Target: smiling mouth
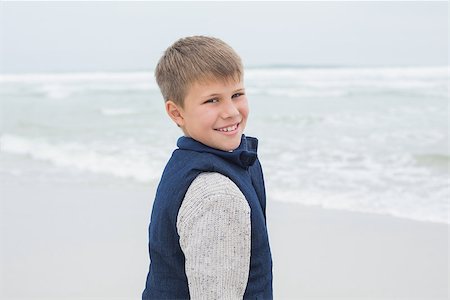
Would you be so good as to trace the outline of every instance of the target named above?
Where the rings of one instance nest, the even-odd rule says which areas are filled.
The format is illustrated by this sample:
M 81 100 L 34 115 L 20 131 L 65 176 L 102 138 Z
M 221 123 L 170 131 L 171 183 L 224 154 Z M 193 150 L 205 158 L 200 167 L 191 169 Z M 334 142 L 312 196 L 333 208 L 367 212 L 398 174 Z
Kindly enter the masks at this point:
M 238 129 L 240 123 L 237 123 L 237 124 L 227 127 L 226 127 L 219 129 L 214 129 L 214 130 L 222 132 L 232 132 L 236 130 L 237 130 L 237 127 Z

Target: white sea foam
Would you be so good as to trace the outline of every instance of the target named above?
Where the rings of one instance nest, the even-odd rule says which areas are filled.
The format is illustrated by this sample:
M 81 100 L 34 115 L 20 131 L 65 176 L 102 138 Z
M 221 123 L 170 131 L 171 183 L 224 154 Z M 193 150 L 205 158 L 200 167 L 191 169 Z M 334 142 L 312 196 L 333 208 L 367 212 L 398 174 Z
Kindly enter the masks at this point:
M 449 78 L 448 67 L 431 68 L 271 68 L 246 70 L 246 86 L 252 112 L 245 133 L 260 139 L 259 155 L 264 168 L 270 201 L 289 201 L 332 208 L 382 213 L 415 219 L 445 222 L 450 194 L 448 183 L 448 90 Z M 41 179 L 51 181 L 55 173 L 72 174 L 74 170 L 96 174 L 108 182 L 111 177 L 130 178 L 132 184 L 156 183 L 181 132 L 171 122 L 165 114 L 157 86 L 151 72 L 134 72 L 98 73 L 0 75 L 1 122 L 0 151 L 18 159 L 19 166 L 12 162 L 2 166 L 2 173 L 22 178 L 37 173 Z
M 152 74 L 148 72 L 120 73 L 71 73 L 49 74 L 0 74 L 0 84 L 4 84 L 15 85 L 23 93 L 23 85 L 27 85 L 26 91 L 30 94 L 41 94 L 50 99 L 63 99 L 74 95 L 96 93 L 130 93 L 154 91 L 158 89 Z
M 438 67 L 381 68 L 322 68 L 314 69 L 310 68 L 254 69 L 248 69 L 245 74 L 248 89 L 256 93 L 263 93 L 277 96 L 296 97 L 341 97 L 356 93 L 366 92 L 394 91 L 412 94 L 434 96 L 448 96 L 449 67 Z M 6 74 L 0 75 L 0 83 L 9 83 L 38 84 L 37 88 L 52 98 L 65 98 L 73 92 L 89 92 L 93 90 L 99 90 L 115 92 L 125 91 L 158 91 L 153 74 L 149 72 L 96 72 L 91 73 L 29 74 Z
M 358 93 L 385 92 L 390 94 L 394 91 L 411 94 L 434 96 L 448 96 L 449 67 L 415 68 L 330 68 L 312 69 L 304 68 L 264 69 L 251 69 L 246 72 L 246 80 L 254 82 L 256 86 L 251 90 L 259 93 L 263 92 L 277 96 L 298 97 L 340 97 Z M 280 86 L 274 89 L 273 86 Z
M 322 207 L 327 209 L 331 209 L 388 215 L 396 217 L 419 221 L 432 222 L 450 224 L 449 213 L 450 207 L 447 203 L 443 203 L 439 206 L 433 206 L 421 207 L 414 205 L 408 205 L 408 203 L 414 203 L 414 199 L 405 197 L 405 201 L 401 205 L 396 205 L 398 196 L 398 191 L 388 190 L 381 194 L 371 194 L 350 192 L 348 193 L 338 193 L 321 189 L 310 189 L 304 188 L 299 191 L 274 189 L 269 190 L 267 196 L 274 201 L 293 203 L 300 203 L 304 205 Z M 361 203 L 361 196 L 369 201 Z M 382 203 L 379 198 L 383 199 Z
M 133 156 L 105 154 L 99 153 L 87 145 L 83 145 L 78 143 L 63 143 L 53 144 L 41 138 L 33 139 L 14 135 L 4 134 L 0 136 L 0 151 L 6 153 L 29 156 L 32 159 L 49 162 L 57 166 L 73 168 L 83 171 L 106 174 L 122 178 L 130 178 L 143 183 L 158 179 L 160 171 L 151 169 L 152 163 L 149 161 L 136 160 Z

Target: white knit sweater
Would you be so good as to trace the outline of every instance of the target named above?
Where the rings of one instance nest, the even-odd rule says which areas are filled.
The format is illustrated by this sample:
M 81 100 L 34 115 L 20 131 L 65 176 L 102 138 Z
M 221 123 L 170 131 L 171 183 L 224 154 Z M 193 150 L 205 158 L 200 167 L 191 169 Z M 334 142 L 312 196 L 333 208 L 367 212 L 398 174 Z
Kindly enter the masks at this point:
M 191 299 L 242 299 L 247 285 L 250 265 L 251 232 L 250 213 L 250 208 L 245 197 L 233 181 L 220 173 L 210 172 L 203 172 L 191 183 L 180 208 L 177 219 L 177 228 L 180 239 L 180 245 L 186 259 L 185 269 L 187 277 Z

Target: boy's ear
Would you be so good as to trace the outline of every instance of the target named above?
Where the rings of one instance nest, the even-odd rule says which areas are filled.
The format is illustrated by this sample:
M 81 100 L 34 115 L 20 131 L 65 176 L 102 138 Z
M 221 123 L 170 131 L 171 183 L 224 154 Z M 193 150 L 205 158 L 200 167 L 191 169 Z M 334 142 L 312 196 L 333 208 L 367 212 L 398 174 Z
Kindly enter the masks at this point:
M 165 104 L 166 111 L 169 116 L 177 125 L 179 127 L 184 125 L 184 119 L 182 113 L 183 113 L 182 109 L 177 106 L 173 101 L 169 100 L 168 99 Z

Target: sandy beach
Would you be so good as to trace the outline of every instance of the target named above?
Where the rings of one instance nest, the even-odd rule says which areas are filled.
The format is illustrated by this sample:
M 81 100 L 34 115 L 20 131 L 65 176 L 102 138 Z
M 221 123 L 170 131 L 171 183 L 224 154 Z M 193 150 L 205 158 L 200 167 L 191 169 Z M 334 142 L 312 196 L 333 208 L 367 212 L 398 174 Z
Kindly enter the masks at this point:
M 449 243 L 450 210 L 449 93 L 450 72 L 448 51 L 449 1 L 329 1 L 206 2 L 122 1 L 32 2 L 2 1 L 0 11 L 0 300 L 140 300 L 149 268 L 148 229 L 157 183 L 180 138 L 185 134 L 215 140 L 216 129 L 239 120 L 244 135 L 258 138 L 258 158 L 262 166 L 267 196 L 267 222 L 273 261 L 273 299 L 326 300 L 450 300 Z M 182 52 L 173 65 L 184 80 L 169 76 L 175 87 L 167 89 L 161 74 L 171 71 L 157 67 L 166 50 L 175 41 L 195 34 L 219 38 L 237 52 L 226 59 L 226 46 L 208 50 L 199 44 Z M 196 90 L 203 91 L 190 109 L 184 109 L 185 132 L 168 116 L 163 100 L 180 94 L 187 103 Z M 201 80 L 204 74 L 219 74 L 207 79 L 218 79 L 239 73 L 246 100 L 231 107 L 242 88 L 223 88 L 213 80 Z
M 274 260 L 275 287 L 278 298 L 283 299 L 422 299 L 448 299 L 448 225 L 413 221 L 380 215 L 330 210 L 288 204 L 272 203 L 269 217 L 271 241 Z
M 139 299 L 145 280 L 148 265 L 147 242 L 147 225 L 155 187 L 143 188 L 107 185 L 63 184 L 54 187 L 46 184 L 26 184 L 10 181 L 1 187 L 1 267 L 2 299 Z M 269 232 L 274 264 L 274 299 L 448 299 L 448 226 L 443 224 L 420 222 L 379 215 L 329 210 L 292 204 L 269 202 L 267 211 Z

